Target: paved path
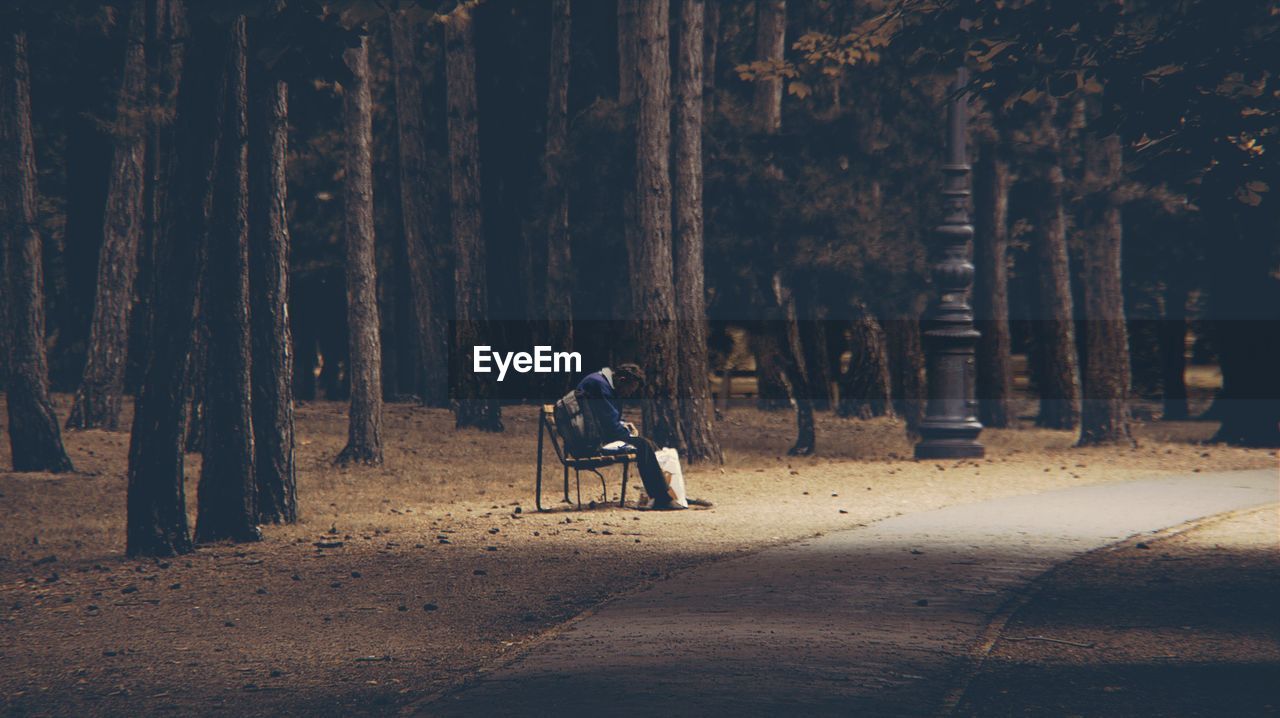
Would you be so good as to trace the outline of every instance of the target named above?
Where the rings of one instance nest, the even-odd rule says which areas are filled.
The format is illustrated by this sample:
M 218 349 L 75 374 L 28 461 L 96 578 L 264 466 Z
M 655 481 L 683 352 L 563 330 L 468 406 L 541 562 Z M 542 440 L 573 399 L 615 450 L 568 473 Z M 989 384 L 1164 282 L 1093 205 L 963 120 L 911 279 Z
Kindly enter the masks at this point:
M 1264 470 L 1187 476 L 1075 488 L 899 516 L 871 525 L 700 567 L 609 604 L 507 666 L 484 676 L 465 689 L 418 708 L 424 715 L 502 715 L 607 716 L 758 715 L 925 716 L 937 714 L 968 664 L 966 656 L 1004 604 L 1051 566 L 1133 535 L 1280 499 L 1277 472 Z

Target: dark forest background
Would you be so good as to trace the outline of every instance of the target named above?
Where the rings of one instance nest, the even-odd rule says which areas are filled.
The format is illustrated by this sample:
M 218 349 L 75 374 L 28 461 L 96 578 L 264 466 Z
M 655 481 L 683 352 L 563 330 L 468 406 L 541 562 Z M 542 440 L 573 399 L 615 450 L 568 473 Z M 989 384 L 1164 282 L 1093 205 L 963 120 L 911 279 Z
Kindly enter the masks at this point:
M 4 204 L 9 426 L 17 469 L 66 470 L 58 428 L 119 428 L 121 395 L 138 396 L 130 467 L 131 552 L 185 551 L 186 520 L 176 518 L 172 493 L 181 494 L 181 449 L 205 451 L 210 499 L 203 538 L 251 538 L 258 522 L 292 518 L 292 401 L 350 400 L 351 444 L 339 459 L 378 463 L 382 400 L 455 407 L 458 426 L 500 431 L 502 403 L 554 401 L 569 377 L 510 376 L 501 388 L 457 368 L 476 341 L 515 351 L 542 344 L 583 352 L 588 367 L 636 359 L 652 373 L 644 404 L 646 430 L 694 461 L 719 459 L 709 376 L 753 372 L 760 407 L 797 411 L 799 453 L 813 452 L 812 411 L 867 417 L 898 412 L 913 432 L 927 396 L 918 319 L 929 296 L 930 233 L 941 220 L 945 111 L 956 66 L 970 67 L 975 277 L 980 415 L 986 426 L 1014 426 L 1012 355 L 1025 353 L 1042 426 L 1080 431 L 1081 444 L 1127 441 L 1130 397 L 1161 399 L 1164 419 L 1187 419 L 1185 363 L 1220 363 L 1225 385 L 1205 418 L 1223 422 L 1218 440 L 1249 445 L 1280 444 L 1280 258 L 1276 204 L 1276 3 L 917 0 L 699 0 L 375 2 L 133 0 L 129 2 L 8 3 L 3 20 Z M 77 395 L 72 417 L 52 417 L 47 390 Z

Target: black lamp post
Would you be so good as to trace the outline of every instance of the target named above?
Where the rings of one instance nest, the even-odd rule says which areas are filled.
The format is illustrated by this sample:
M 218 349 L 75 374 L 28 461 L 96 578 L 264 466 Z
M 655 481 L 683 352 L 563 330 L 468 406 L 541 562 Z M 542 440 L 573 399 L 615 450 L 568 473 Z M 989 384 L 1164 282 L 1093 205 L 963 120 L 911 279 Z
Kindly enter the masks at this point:
M 977 417 L 975 351 L 979 333 L 975 328 L 968 295 L 975 275 L 971 256 L 974 231 L 969 214 L 971 168 L 967 158 L 967 98 L 962 91 L 968 81 L 967 71 L 961 67 L 957 72 L 948 114 L 948 159 L 944 167 L 945 218 L 935 231 L 937 252 L 931 275 L 938 292 L 925 315 L 922 328 L 926 362 L 928 392 L 926 415 L 919 428 L 922 439 L 915 449 L 916 459 L 983 457 L 985 448 L 976 440 L 983 427 Z

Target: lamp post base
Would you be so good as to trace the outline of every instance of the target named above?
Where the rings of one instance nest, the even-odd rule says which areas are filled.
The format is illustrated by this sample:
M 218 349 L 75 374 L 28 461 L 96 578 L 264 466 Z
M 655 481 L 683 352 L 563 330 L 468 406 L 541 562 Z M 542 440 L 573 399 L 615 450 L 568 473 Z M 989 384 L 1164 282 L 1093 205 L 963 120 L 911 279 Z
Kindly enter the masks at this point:
M 985 454 L 984 446 L 972 440 L 961 440 L 950 439 L 931 442 L 926 440 L 915 446 L 915 460 L 943 459 L 983 458 Z

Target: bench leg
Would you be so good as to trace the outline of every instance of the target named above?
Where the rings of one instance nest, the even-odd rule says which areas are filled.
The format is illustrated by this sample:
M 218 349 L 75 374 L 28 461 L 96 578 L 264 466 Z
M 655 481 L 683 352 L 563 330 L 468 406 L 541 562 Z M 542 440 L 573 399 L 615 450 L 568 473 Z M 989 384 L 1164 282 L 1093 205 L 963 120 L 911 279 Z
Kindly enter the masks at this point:
M 577 507 L 580 511 L 582 507 L 581 495 L 580 472 L 579 470 L 575 469 L 575 481 L 577 497 Z
M 541 505 L 541 493 L 543 466 L 543 444 L 544 422 L 540 417 L 539 424 L 537 455 L 536 484 L 535 504 L 538 511 L 540 512 L 544 510 Z
M 625 507 L 626 493 L 627 483 L 628 479 L 629 461 L 623 461 L 621 492 L 619 507 Z
M 572 503 L 569 494 L 569 468 L 566 464 L 564 467 L 564 494 L 563 503 Z

